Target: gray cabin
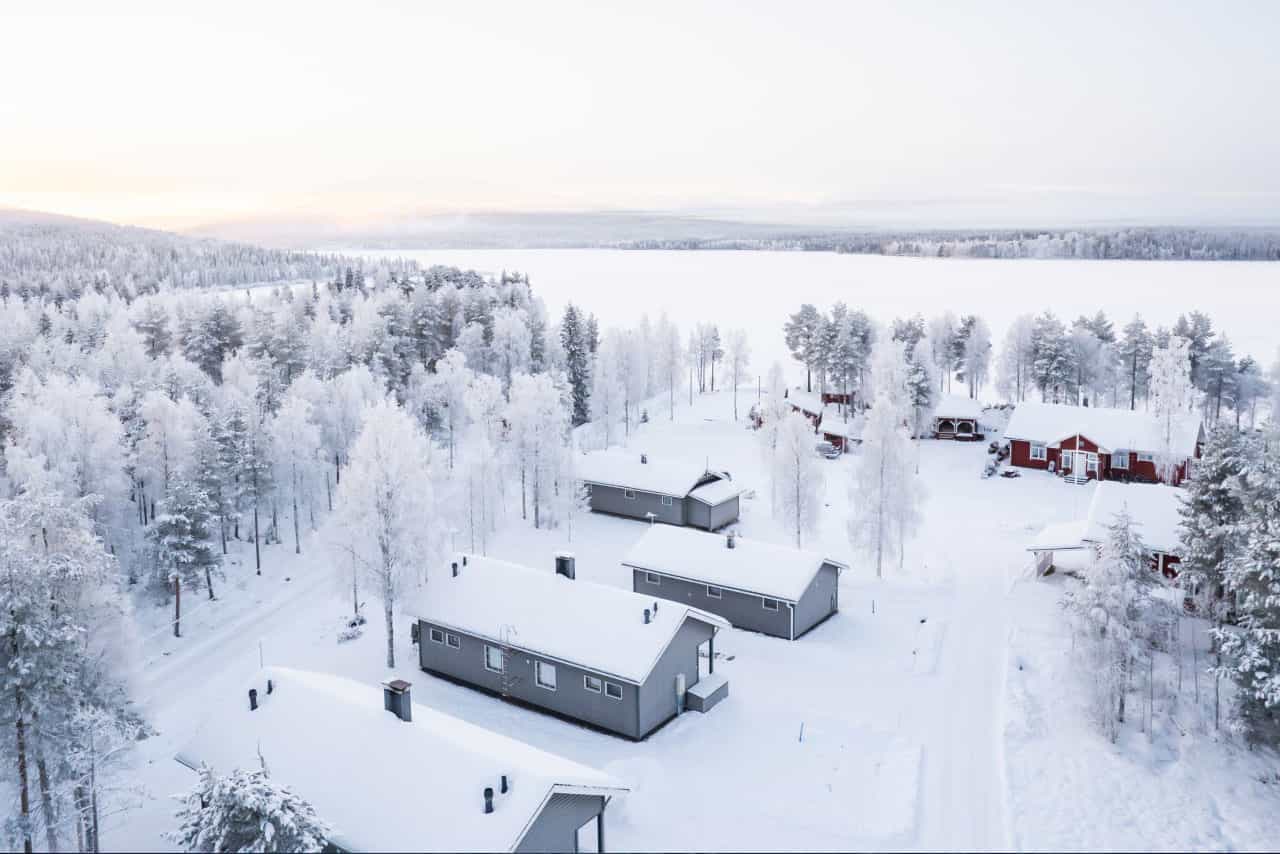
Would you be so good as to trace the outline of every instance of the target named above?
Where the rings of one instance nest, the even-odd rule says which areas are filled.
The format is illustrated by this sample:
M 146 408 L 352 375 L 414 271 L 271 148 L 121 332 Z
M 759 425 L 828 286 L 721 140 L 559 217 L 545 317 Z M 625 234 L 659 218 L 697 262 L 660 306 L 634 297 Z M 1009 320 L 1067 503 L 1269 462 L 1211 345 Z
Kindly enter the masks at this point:
M 267 761 L 272 777 L 308 801 L 335 830 L 325 850 L 352 851 L 428 850 L 545 852 L 606 851 L 606 810 L 612 798 L 628 789 L 605 773 L 411 701 L 409 683 L 397 679 L 378 687 L 327 674 L 273 667 L 265 669 L 241 689 L 222 696 L 189 743 L 174 758 L 194 771 L 206 764 L 221 774 Z
M 579 477 L 588 490 L 591 511 L 677 525 L 716 530 L 738 520 L 741 491 L 726 472 L 713 471 L 704 466 L 651 460 L 648 455 L 616 452 L 599 452 L 585 455 L 578 463 Z
M 792 640 L 797 639 L 838 612 L 839 600 L 839 575 L 848 565 L 817 553 L 741 538 L 734 534 L 721 535 L 655 524 L 645 533 L 622 561 L 633 572 L 633 590 L 646 597 L 658 597 L 719 615 L 735 627 Z
M 714 673 L 714 634 L 728 623 L 702 610 L 666 603 L 619 588 L 577 580 L 573 556 L 562 554 L 544 571 L 475 555 L 458 556 L 448 576 L 431 585 L 416 615 L 420 666 L 423 671 L 634 740 L 639 741 L 689 707 L 704 712 L 727 694 L 727 684 Z M 709 678 L 724 688 L 706 702 L 690 699 L 708 687 L 698 683 Z

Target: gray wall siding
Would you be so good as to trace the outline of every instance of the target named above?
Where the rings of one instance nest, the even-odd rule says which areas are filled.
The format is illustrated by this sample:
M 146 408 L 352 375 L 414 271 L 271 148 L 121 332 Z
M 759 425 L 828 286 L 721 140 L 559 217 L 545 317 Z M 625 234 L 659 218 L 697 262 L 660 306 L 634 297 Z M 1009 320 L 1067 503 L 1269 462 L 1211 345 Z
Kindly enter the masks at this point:
M 736 496 L 729 500 L 711 508 L 711 530 L 716 530 L 737 520 L 740 512 L 739 497 Z
M 831 564 L 825 562 L 802 596 L 796 607 L 795 632 L 798 637 L 838 610 L 838 583 L 839 573 L 838 568 Z
M 631 738 L 639 738 L 638 720 L 639 690 L 637 686 L 563 663 L 542 659 L 555 666 L 557 686 L 554 692 L 536 685 L 534 663 L 539 656 L 514 648 L 508 659 L 508 690 L 511 697 Z M 452 631 L 420 620 L 419 656 L 421 669 L 441 674 L 495 693 L 502 693 L 503 677 L 484 668 L 484 639 L 453 631 L 460 639 L 460 649 L 430 641 L 430 628 Z M 589 674 L 609 681 L 622 687 L 621 700 L 586 690 L 583 677 Z
M 699 677 L 698 646 L 712 637 L 715 629 L 705 623 L 687 618 L 653 669 L 647 681 L 641 686 L 639 712 L 641 733 L 645 736 L 676 714 L 675 678 L 677 673 L 685 673 L 686 688 L 694 685 Z
M 604 811 L 605 799 L 600 796 L 557 793 L 552 795 L 517 847 L 516 852 L 575 852 L 576 835 L 579 828 Z M 502 795 L 495 795 L 495 799 L 500 799 Z
M 663 505 L 661 495 L 635 490 L 635 499 L 626 499 L 624 489 L 605 485 L 595 484 L 591 486 L 590 506 L 593 511 L 615 514 L 643 520 L 648 512 L 654 512 L 658 521 L 674 525 L 685 525 L 684 510 L 685 500 L 680 498 L 671 498 L 671 506 Z
M 633 590 L 644 595 L 651 595 L 699 608 L 723 617 L 736 627 L 784 638 L 790 638 L 791 622 L 789 608 L 785 602 L 780 602 L 778 611 L 764 610 L 761 596 L 722 589 L 722 596 L 719 600 L 706 596 L 706 585 L 663 576 L 659 585 L 647 583 L 644 570 L 633 569 Z
M 690 526 L 711 530 L 712 521 L 712 508 L 708 505 L 691 498 L 684 498 L 686 523 Z

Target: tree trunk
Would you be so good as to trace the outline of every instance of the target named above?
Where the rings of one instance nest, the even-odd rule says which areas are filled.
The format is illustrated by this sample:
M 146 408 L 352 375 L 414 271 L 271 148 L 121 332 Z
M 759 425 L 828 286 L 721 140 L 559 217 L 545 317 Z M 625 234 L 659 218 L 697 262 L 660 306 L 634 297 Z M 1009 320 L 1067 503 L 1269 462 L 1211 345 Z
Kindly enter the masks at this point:
M 206 566 L 205 571 L 206 583 L 209 600 L 212 601 L 216 598 L 212 586 L 212 571 L 210 566 Z
M 393 606 L 389 601 L 384 604 L 384 611 L 387 642 L 387 668 L 395 668 L 394 633 Z
M 292 500 L 293 520 L 293 524 L 295 536 L 295 554 L 300 554 L 299 512 L 298 508 L 297 491 L 298 486 L 297 482 L 296 467 L 293 481 Z
M 37 776 L 40 793 L 41 809 L 45 825 L 48 852 L 59 852 L 59 844 L 56 831 L 57 819 L 50 789 L 50 781 L 43 749 L 43 740 L 39 727 L 38 713 L 32 711 L 32 745 L 37 771 Z
M 220 528 L 221 549 L 224 556 L 228 554 L 227 543 L 226 519 L 225 515 L 220 514 L 219 518 Z
M 261 576 L 260 540 L 259 531 L 259 509 L 257 500 L 255 499 L 253 510 L 254 530 L 255 562 L 257 575 Z
M 521 516 L 522 520 L 527 520 L 527 487 L 526 483 L 527 477 L 527 471 L 526 466 L 522 464 L 520 473 L 521 479 Z
M 175 602 L 175 614 L 173 631 L 176 638 L 181 638 L 180 627 L 180 576 L 175 572 L 174 580 Z
M 327 507 L 329 512 L 332 512 L 333 508 L 332 499 L 332 491 L 328 473 L 326 470 L 325 477 L 326 491 Z
M 806 391 L 812 393 L 812 384 L 811 367 L 806 364 Z
M 24 853 L 31 854 L 33 849 L 30 831 L 30 804 L 27 761 L 26 734 L 23 705 L 24 699 L 21 685 L 15 685 L 16 755 L 19 784 L 20 818 Z M 11 632 L 11 644 L 15 660 L 18 656 L 18 643 L 16 629 Z
M 340 454 L 336 451 L 334 455 L 335 469 L 335 483 L 340 485 Z

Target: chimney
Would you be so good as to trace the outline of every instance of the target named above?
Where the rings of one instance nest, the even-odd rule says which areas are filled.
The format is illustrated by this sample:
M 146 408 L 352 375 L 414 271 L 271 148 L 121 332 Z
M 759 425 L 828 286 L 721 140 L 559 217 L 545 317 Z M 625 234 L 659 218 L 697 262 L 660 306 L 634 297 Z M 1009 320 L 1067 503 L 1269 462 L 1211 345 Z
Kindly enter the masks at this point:
M 494 810 L 493 802 L 494 792 L 492 787 L 487 787 L 483 790 L 484 802 L 484 814 L 492 814 Z
M 273 681 L 268 678 L 266 686 L 266 691 L 268 695 L 273 694 Z
M 649 624 L 651 621 L 651 614 L 650 609 L 644 609 L 643 617 L 644 621 L 644 624 Z
M 251 711 L 257 710 L 258 706 L 258 693 L 256 688 L 252 688 L 248 690 L 249 706 Z M 646 622 L 648 622 L 648 615 L 646 610 Z
M 500 776 L 500 788 L 499 790 L 501 794 L 506 794 L 509 789 L 508 778 L 506 774 Z
M 727 548 L 732 549 L 736 548 L 735 535 L 733 532 L 729 532 L 726 536 L 726 542 Z
M 452 573 L 452 577 L 457 577 L 459 574 L 459 565 L 456 561 L 451 564 Z
M 641 454 L 640 460 L 641 464 L 647 464 L 647 454 Z
M 575 579 L 576 575 L 576 563 L 575 556 L 569 552 L 558 552 L 555 556 L 555 573 L 571 580 Z
M 652 612 L 655 617 L 658 611 L 658 602 L 655 600 L 653 604 Z
M 466 555 L 462 555 L 462 564 L 464 567 L 468 565 L 468 558 Z
M 398 679 L 383 683 L 384 703 L 384 708 L 394 714 L 402 721 L 407 722 L 412 721 L 410 683 Z

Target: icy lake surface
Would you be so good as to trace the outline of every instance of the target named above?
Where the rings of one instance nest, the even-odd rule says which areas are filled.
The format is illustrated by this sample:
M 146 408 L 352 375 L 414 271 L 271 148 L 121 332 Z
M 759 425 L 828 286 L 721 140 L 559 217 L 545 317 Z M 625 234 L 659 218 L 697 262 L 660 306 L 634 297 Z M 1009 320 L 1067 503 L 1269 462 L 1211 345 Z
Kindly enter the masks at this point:
M 816 252 L 541 250 L 450 250 L 363 252 L 357 254 L 412 258 L 424 264 L 446 264 L 496 274 L 505 269 L 529 274 L 533 287 L 556 316 L 570 300 L 597 314 L 603 326 L 634 323 L 645 311 L 654 318 L 665 310 L 684 328 L 695 318 L 752 331 L 755 366 L 762 369 L 775 358 L 786 360 L 780 325 L 804 301 L 825 308 L 839 299 L 884 321 L 918 312 L 928 316 L 945 311 L 980 313 L 990 322 L 997 350 L 1007 325 L 1018 314 L 1049 308 L 1066 320 L 1104 309 L 1119 328 L 1140 310 L 1149 326 L 1172 325 L 1179 313 L 1202 309 L 1229 335 L 1238 354 L 1250 353 L 1265 365 L 1272 362 L 1280 341 L 1275 319 L 1280 310 L 1280 264 L 1236 262 L 1190 262 L 948 259 L 847 255 Z

